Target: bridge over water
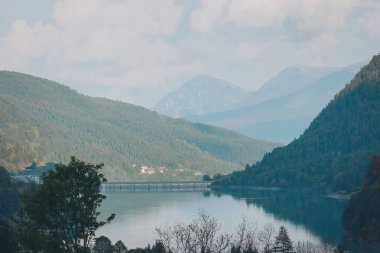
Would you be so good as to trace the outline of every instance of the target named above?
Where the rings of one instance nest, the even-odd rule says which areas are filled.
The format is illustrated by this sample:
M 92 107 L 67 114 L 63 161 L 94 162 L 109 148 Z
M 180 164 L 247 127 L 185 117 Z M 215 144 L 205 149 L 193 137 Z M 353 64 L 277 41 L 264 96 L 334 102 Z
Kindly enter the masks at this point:
M 102 185 L 103 191 L 194 191 L 209 190 L 208 186 L 213 182 L 209 181 L 168 181 L 166 182 L 107 182 Z

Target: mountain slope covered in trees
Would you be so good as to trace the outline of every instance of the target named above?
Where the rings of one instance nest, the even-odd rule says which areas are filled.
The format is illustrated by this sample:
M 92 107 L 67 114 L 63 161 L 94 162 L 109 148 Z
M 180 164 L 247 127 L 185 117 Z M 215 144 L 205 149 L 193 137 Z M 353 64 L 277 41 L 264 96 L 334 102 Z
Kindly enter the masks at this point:
M 171 179 L 192 178 L 196 172 L 213 174 L 219 172 L 223 173 L 237 169 L 251 160 L 258 160 L 267 152 L 273 149 L 277 144 L 261 141 L 257 141 L 230 131 L 201 124 L 194 124 L 181 120 L 177 120 L 166 117 L 137 106 L 101 98 L 95 98 L 81 95 L 67 87 L 54 82 L 20 73 L 0 71 L 0 164 L 10 170 L 24 167 L 34 162 L 41 164 L 48 162 L 67 162 L 71 155 L 95 163 L 104 162 L 107 176 L 112 180 L 142 179 L 140 167 L 144 166 L 156 168 L 155 176 L 165 177 L 165 175 Z
M 312 122 L 310 126 L 300 137 L 284 147 L 277 148 L 265 156 L 262 161 L 251 166 L 247 166 L 243 172 L 235 172 L 218 180 L 215 185 L 238 185 L 261 186 L 291 187 L 314 188 L 336 191 L 356 191 L 360 185 L 364 172 L 368 166 L 368 158 L 371 154 L 380 152 L 380 55 L 376 55 L 355 77 L 320 113 Z
M 371 164 L 364 178 L 362 189 L 358 192 L 352 195 L 350 200 L 343 214 L 342 221 L 345 228 L 344 243 L 350 248 L 352 248 L 352 252 L 362 252 L 371 253 L 380 252 L 380 165 L 377 155 L 372 155 Z

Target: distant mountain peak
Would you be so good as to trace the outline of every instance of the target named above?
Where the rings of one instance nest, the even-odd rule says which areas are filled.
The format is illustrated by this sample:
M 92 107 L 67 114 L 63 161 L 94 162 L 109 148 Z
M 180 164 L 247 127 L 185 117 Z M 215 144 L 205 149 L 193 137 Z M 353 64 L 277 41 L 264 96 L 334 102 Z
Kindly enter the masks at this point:
M 360 62 L 341 68 L 339 68 L 331 72 L 331 68 L 299 66 L 292 66 L 285 69 L 269 81 L 260 89 L 252 94 L 243 101 L 230 110 L 198 116 L 194 115 L 187 116 L 187 119 L 197 122 L 201 122 L 225 127 L 256 138 L 269 140 L 287 143 L 299 136 L 310 123 L 313 118 L 322 110 L 338 91 L 342 89 L 367 62 Z
M 207 75 L 202 74 L 194 77 L 172 92 L 163 98 L 153 109 L 163 114 L 174 117 L 183 117 L 187 115 L 199 115 L 226 110 L 249 95 L 249 93 L 236 85 L 221 79 Z
M 368 65 L 364 66 L 349 84 L 332 100 L 328 104 L 317 116 L 299 138 L 284 147 L 279 148 L 266 155 L 261 161 L 241 172 L 235 172 L 220 179 L 217 183 L 235 185 L 244 185 L 266 187 L 284 187 L 326 190 L 332 192 L 353 192 L 359 189 L 363 175 L 368 165 L 368 159 L 371 155 L 380 153 L 380 144 L 379 140 L 380 132 L 380 55 L 375 55 Z
M 195 76 L 191 79 L 189 81 L 185 82 L 183 86 L 186 87 L 191 87 L 210 88 L 210 87 L 221 88 L 226 87 L 240 89 L 238 90 L 243 90 L 242 88 L 237 85 L 219 78 L 205 74 L 200 74 Z
M 336 68 L 324 67 L 313 67 L 301 66 L 294 65 L 286 68 L 281 71 L 269 80 L 262 85 L 258 90 L 245 100 L 241 101 L 236 107 L 244 107 L 256 105 L 262 102 L 267 100 L 274 99 L 292 94 L 305 88 L 309 86 L 322 77 L 336 71 Z

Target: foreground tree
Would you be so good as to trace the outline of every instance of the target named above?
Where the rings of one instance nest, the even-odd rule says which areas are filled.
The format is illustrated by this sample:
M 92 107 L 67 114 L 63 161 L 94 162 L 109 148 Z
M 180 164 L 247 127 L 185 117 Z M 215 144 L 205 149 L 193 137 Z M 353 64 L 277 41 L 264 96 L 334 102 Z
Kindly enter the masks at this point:
M 72 156 L 69 164 L 58 164 L 55 169 L 47 172 L 43 177 L 43 183 L 29 196 L 23 197 L 24 205 L 20 217 L 20 240 L 24 249 L 35 251 L 52 252 L 56 253 L 61 252 L 89 252 L 89 245 L 95 235 L 95 231 L 100 227 L 111 221 L 115 215 L 113 214 L 104 221 L 98 221 L 99 212 L 97 210 L 105 198 L 100 192 L 102 183 L 107 181 L 99 171 L 103 168 L 103 164 L 92 165 L 78 160 Z
M 182 223 L 178 223 L 173 226 L 156 227 L 156 232 L 158 236 L 157 241 L 161 243 L 164 247 L 166 252 L 179 253 L 192 253 L 196 252 L 203 253 L 219 253 L 228 252 L 232 242 L 232 236 L 228 234 L 220 232 L 221 227 L 217 220 L 204 211 L 201 211 L 198 218 L 188 225 Z
M 292 242 L 288 235 L 287 230 L 284 226 L 281 226 L 278 234 L 276 237 L 275 244 L 272 251 L 274 253 L 292 253 L 294 252 Z
M 210 176 L 206 174 L 206 175 L 203 176 L 202 180 L 206 182 L 211 181 L 212 180 Z
M 275 228 L 274 227 L 272 224 L 266 224 L 263 229 L 258 234 L 258 239 L 260 243 L 261 243 L 263 248 L 262 252 L 265 253 L 270 253 L 274 243 Z
M 233 245 L 231 248 L 230 253 L 257 253 L 258 251 L 257 225 L 252 223 L 248 223 L 248 222 L 244 217 L 241 222 L 238 226 L 236 231 L 235 242 L 234 240 Z
M 113 248 L 112 243 L 109 238 L 108 238 L 104 236 L 101 236 L 95 239 L 95 243 L 93 249 L 93 253 L 113 253 Z
M 120 240 L 118 240 L 113 247 L 113 253 L 125 253 L 127 252 L 127 248 L 124 243 Z
M 332 241 L 328 238 L 327 237 L 323 237 L 320 241 L 319 246 L 322 253 L 333 253 L 335 245 L 334 245 L 333 241 Z
M 166 253 L 165 247 L 163 243 L 159 241 L 156 241 L 151 250 L 151 252 L 156 253 Z

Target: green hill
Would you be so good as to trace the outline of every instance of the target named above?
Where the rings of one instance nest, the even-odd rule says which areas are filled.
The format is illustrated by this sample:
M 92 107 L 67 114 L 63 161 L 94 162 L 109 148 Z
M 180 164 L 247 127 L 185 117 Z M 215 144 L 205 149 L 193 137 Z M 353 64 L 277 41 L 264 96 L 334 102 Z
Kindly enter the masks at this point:
M 368 159 L 372 153 L 380 153 L 380 54 L 373 57 L 372 61 L 359 72 L 355 77 L 320 113 L 312 122 L 308 129 L 298 138 L 285 147 L 277 148 L 265 156 L 261 162 L 246 167 L 245 171 L 233 173 L 218 180 L 214 185 L 236 185 L 314 188 L 335 191 L 352 191 L 357 190 L 361 183 L 364 173 L 368 167 Z
M 80 159 L 96 163 L 105 162 L 105 172 L 110 180 L 183 179 L 194 178 L 195 173 L 227 173 L 240 168 L 249 161 L 260 159 L 265 153 L 273 149 L 278 144 L 254 140 L 224 129 L 200 124 L 192 124 L 183 120 L 172 119 L 133 105 L 101 98 L 95 98 L 82 95 L 65 86 L 48 80 L 14 72 L 0 71 L 0 165 L 12 170 L 22 168 L 34 162 L 40 165 L 49 162 L 67 162 L 72 154 Z M 154 175 L 140 174 L 140 166 L 152 167 L 156 169 Z

